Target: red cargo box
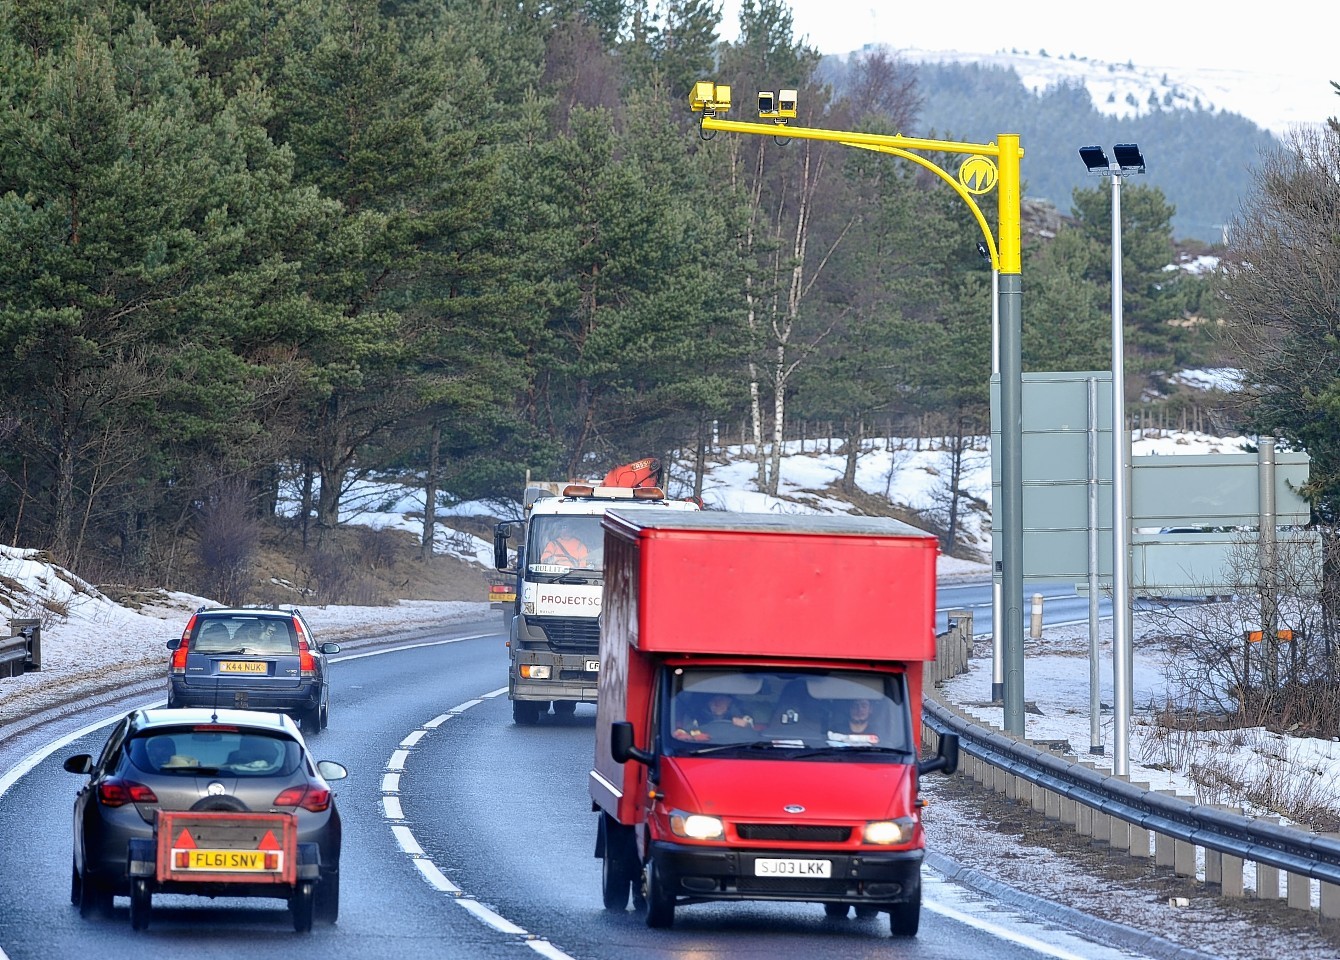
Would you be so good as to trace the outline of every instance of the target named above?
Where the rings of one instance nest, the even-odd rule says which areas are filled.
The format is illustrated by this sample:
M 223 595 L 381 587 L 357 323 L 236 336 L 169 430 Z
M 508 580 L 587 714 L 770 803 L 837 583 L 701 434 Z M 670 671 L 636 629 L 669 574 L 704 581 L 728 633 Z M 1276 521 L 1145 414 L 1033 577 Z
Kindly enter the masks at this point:
M 157 853 L 157 878 L 159 882 L 279 884 L 293 885 L 296 881 L 296 818 L 290 814 L 158 810 L 156 821 Z
M 607 537 L 604 631 L 644 652 L 882 660 L 933 660 L 935 655 L 935 583 L 938 542 L 933 535 L 897 520 L 882 518 L 693 512 L 654 517 L 611 511 L 604 520 Z

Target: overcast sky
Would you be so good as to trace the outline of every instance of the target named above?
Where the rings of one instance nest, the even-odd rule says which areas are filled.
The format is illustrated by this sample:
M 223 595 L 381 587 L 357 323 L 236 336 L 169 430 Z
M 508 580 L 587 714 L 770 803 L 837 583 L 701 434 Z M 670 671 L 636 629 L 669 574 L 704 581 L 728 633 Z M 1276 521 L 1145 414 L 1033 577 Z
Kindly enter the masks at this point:
M 1255 70 L 1313 77 L 1328 92 L 1330 80 L 1340 81 L 1340 60 L 1333 45 L 1338 14 L 1333 0 L 1290 0 L 1271 15 L 1197 3 L 1148 5 L 1134 4 L 1087 5 L 1056 0 L 1031 0 L 1010 4 L 959 3 L 945 7 L 938 4 L 865 0 L 791 0 L 795 33 L 826 54 L 844 54 L 872 42 L 894 47 L 986 53 L 1014 49 L 1122 63 L 1131 61 L 1140 66 L 1182 66 Z M 722 37 L 731 40 L 737 35 L 740 0 L 723 0 Z

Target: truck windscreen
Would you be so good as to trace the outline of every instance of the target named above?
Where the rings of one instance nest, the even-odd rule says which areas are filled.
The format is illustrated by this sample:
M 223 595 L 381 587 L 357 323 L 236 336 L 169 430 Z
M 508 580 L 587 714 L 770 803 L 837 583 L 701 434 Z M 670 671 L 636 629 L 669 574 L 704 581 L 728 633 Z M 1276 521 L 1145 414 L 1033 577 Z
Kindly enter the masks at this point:
M 835 753 L 845 750 L 909 752 L 914 750 L 904 674 L 830 670 L 808 671 L 740 668 L 678 668 L 671 679 L 668 708 L 662 711 L 666 749 L 671 754 L 700 752 L 703 745 L 758 744 L 781 748 L 830 749 Z
M 602 575 L 604 565 L 603 552 L 604 536 L 599 515 L 541 515 L 533 518 L 530 524 L 527 566 L 529 571 L 543 575 L 561 575 L 576 571 L 589 575 Z

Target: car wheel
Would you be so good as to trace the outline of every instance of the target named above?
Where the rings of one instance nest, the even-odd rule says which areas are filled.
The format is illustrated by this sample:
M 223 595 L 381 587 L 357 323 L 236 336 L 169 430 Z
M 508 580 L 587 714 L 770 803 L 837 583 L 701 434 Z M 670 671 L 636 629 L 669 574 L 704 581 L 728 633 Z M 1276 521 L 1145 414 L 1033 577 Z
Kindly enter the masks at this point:
M 309 710 L 305 710 L 300 713 L 299 722 L 301 728 L 304 734 L 310 735 L 319 732 L 321 728 L 321 711 L 319 706 Z
M 528 726 L 535 725 L 539 722 L 540 710 L 540 702 L 515 700 L 513 704 L 513 716 L 515 724 Z
M 329 701 L 327 700 L 320 710 L 320 715 L 319 728 L 324 731 L 329 726 L 329 709 L 330 711 Z
M 152 895 L 149 880 L 142 878 L 132 880 L 130 891 L 130 919 L 133 930 L 146 930 L 149 925 L 152 906 Z
M 333 924 L 338 920 L 340 888 L 340 876 L 337 870 L 323 873 L 315 891 L 315 918 L 325 924 Z
M 552 701 L 552 709 L 555 716 L 570 717 L 575 715 L 577 705 L 576 701 L 556 701 Z
M 919 889 L 914 899 L 908 902 L 888 905 L 891 936 L 903 938 L 915 937 L 918 933 L 921 904 L 921 897 Z
M 627 908 L 632 886 L 638 879 L 638 873 L 634 837 L 631 830 L 604 813 L 601 820 L 601 828 L 604 833 L 602 869 L 602 893 L 605 909 L 613 911 L 623 911 Z
M 81 900 L 81 877 L 72 856 L 71 873 L 70 900 L 73 905 L 78 906 Z
M 289 899 L 289 904 L 293 919 L 294 930 L 302 934 L 311 930 L 313 922 L 315 893 L 312 881 L 301 881 L 296 886 Z
M 830 903 L 823 904 L 826 917 L 833 919 L 845 919 L 848 915 L 850 906 L 846 904 Z
M 645 869 L 643 879 L 644 894 L 646 902 L 646 925 L 650 928 L 664 929 L 673 926 L 675 907 L 675 896 L 667 877 L 662 876 L 654 861 L 648 861 Z
M 879 912 L 879 908 L 875 906 L 857 906 L 855 909 L 855 915 L 857 919 L 870 919 L 876 917 Z
M 103 884 L 85 869 L 79 877 L 80 898 L 78 906 L 81 917 L 86 918 L 110 914 L 113 906 L 113 895 L 111 889 Z

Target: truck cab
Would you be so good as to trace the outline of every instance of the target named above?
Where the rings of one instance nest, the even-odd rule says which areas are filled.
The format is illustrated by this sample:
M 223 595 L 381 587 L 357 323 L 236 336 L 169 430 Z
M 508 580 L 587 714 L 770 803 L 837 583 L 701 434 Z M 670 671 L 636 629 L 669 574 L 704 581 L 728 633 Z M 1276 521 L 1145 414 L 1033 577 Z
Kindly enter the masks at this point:
M 508 689 L 517 725 L 533 725 L 552 708 L 556 716 L 572 715 L 578 702 L 596 703 L 598 695 L 600 618 L 605 581 L 602 518 L 611 508 L 639 511 L 698 511 L 697 502 L 669 499 L 659 486 L 634 487 L 577 482 L 562 484 L 528 485 L 523 502 L 524 519 L 499 523 L 495 533 L 495 567 L 516 577 L 515 603 L 508 626 L 509 672 Z

